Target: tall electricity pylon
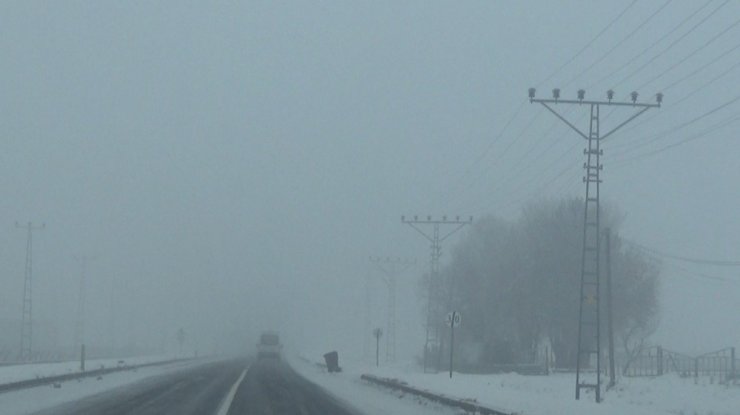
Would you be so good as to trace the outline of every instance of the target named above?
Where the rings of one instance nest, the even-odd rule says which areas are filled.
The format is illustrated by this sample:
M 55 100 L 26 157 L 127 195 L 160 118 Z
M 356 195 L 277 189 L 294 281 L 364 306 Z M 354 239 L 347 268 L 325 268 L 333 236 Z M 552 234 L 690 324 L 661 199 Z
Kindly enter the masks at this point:
M 374 257 L 370 257 L 370 262 L 374 263 L 385 275 L 383 280 L 388 289 L 387 333 L 386 334 L 386 362 L 391 362 L 395 361 L 396 351 L 396 298 L 397 276 L 416 263 L 416 259 L 397 258 L 385 257 L 387 258 Z
M 25 225 L 21 225 L 16 221 L 15 227 L 27 230 L 27 242 L 24 281 L 24 286 L 22 312 L 21 327 L 20 358 L 21 361 L 30 361 L 32 358 L 32 294 L 32 266 L 33 246 L 32 239 L 33 231 L 44 229 L 45 225 L 35 226 L 30 222 Z
M 75 327 L 74 339 L 75 351 L 76 353 L 85 343 L 85 319 L 86 297 L 86 279 L 87 265 L 97 257 L 93 257 L 81 255 L 82 256 L 74 256 L 74 259 L 80 263 L 81 269 L 79 285 L 77 319 Z
M 585 100 L 585 93 L 583 89 L 577 91 L 577 100 L 560 100 L 560 89 L 553 89 L 553 99 L 535 99 L 535 88 L 530 88 L 528 94 L 531 103 L 539 103 L 552 113 L 587 141 L 587 146 L 583 151 L 587 161 L 583 164 L 584 171 L 585 197 L 579 306 L 579 317 L 576 365 L 576 380 L 575 397 L 579 400 L 581 389 L 595 389 L 595 402 L 601 402 L 601 352 L 600 305 L 600 187 L 601 181 L 600 174 L 603 169 L 600 159 L 603 154 L 600 143 L 619 129 L 651 108 L 660 107 L 663 97 L 661 93 L 656 94 L 656 103 L 637 103 L 638 92 L 631 92 L 631 102 L 613 102 L 614 91 L 607 91 L 607 101 L 599 101 Z M 600 134 L 600 110 L 601 106 L 610 106 L 632 108 L 638 110 L 604 134 Z M 590 112 L 588 133 L 583 132 L 552 107 L 563 104 L 586 106 Z M 588 381 L 582 381 L 582 362 L 588 364 L 593 356 L 597 357 L 595 379 Z
M 415 216 L 411 220 L 402 215 L 401 221 L 410 226 L 431 243 L 430 268 L 427 304 L 427 315 L 425 327 L 426 334 L 423 358 L 424 364 L 424 371 L 438 371 L 441 363 L 441 326 L 445 309 L 439 263 L 442 249 L 440 244 L 453 234 L 472 222 L 472 216 L 467 219 L 462 219 L 457 215 L 453 220 L 444 215 L 441 219 L 434 219 L 428 215 L 426 219 Z M 453 226 L 452 230 L 443 235 L 439 232 L 442 226 Z M 425 232 L 420 226 L 432 226 L 432 233 Z

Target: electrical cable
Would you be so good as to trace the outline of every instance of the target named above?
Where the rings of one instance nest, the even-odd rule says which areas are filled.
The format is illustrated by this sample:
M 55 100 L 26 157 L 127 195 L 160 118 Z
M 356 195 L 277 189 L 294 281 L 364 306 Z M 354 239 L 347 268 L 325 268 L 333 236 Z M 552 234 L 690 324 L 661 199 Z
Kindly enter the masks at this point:
M 586 50 L 620 19 L 630 8 L 636 4 L 637 0 L 634 0 L 626 7 L 612 20 L 594 37 L 568 60 L 554 71 L 536 86 L 539 87 L 543 84 L 549 81 L 555 76 L 565 67 L 571 63 Z
M 686 32 L 667 46 L 667 47 L 654 56 L 648 61 L 614 84 L 613 89 L 615 89 L 627 80 L 631 78 L 670 50 L 686 37 L 693 32 L 721 9 L 728 4 L 730 0 L 726 0 L 703 18 Z
M 644 20 L 634 29 L 611 48 L 578 74 L 564 84 L 563 88 L 567 87 L 581 77 L 595 66 L 611 55 L 616 49 L 632 37 L 673 1 L 671 0 L 666 0 L 660 7 Z
M 696 9 L 670 30 L 658 39 L 649 45 L 640 52 L 632 57 L 625 63 L 615 70 L 604 76 L 587 87 L 589 89 L 594 85 L 601 83 L 613 76 L 630 65 L 660 43 L 667 38 L 705 8 L 711 4 L 713 0 L 708 0 L 697 9 Z
M 703 50 L 723 35 L 740 24 L 740 19 L 738 19 L 729 26 L 724 29 L 699 47 L 695 49 L 686 56 L 666 69 L 662 71 L 649 80 L 642 84 L 636 88 L 637 90 L 641 89 L 646 86 L 658 79 L 659 79 L 698 53 Z
M 661 257 L 679 261 L 702 265 L 707 265 L 725 267 L 736 267 L 740 266 L 740 260 L 724 260 L 690 257 L 669 253 L 649 247 L 631 240 L 625 240 L 625 241 L 641 250 L 646 251 L 654 255 Z

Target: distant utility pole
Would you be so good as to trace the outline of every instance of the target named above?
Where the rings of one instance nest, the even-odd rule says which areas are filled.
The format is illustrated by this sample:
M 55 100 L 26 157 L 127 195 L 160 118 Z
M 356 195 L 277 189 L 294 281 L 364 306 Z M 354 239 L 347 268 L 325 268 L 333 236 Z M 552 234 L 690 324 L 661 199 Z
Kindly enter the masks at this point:
M 32 241 L 33 231 L 44 229 L 46 225 L 34 226 L 30 221 L 25 225 L 21 225 L 16 221 L 15 227 L 27 230 L 27 242 L 24 281 L 23 303 L 22 308 L 21 331 L 20 361 L 30 361 L 32 357 L 32 265 L 33 245 Z
M 438 371 L 441 361 L 441 338 L 440 327 L 443 322 L 444 304 L 441 287 L 439 261 L 441 254 L 441 243 L 453 234 L 472 222 L 472 216 L 467 219 L 462 219 L 457 215 L 453 220 L 444 215 L 441 219 L 433 219 L 430 215 L 423 219 L 415 215 L 411 220 L 402 215 L 401 222 L 409 225 L 431 243 L 430 269 L 427 304 L 427 315 L 425 327 L 426 335 L 423 358 L 424 372 L 431 371 L 434 364 L 434 372 Z M 443 226 L 452 227 L 451 231 L 442 235 L 439 230 Z M 432 233 L 425 232 L 421 227 L 431 225 Z
M 651 108 L 660 107 L 663 97 L 661 93 L 656 94 L 657 104 L 637 103 L 638 92 L 631 92 L 631 102 L 613 102 L 614 91 L 607 91 L 607 101 L 597 101 L 585 100 L 585 91 L 582 89 L 577 91 L 577 100 L 560 100 L 560 89 L 553 89 L 553 99 L 535 99 L 535 88 L 530 88 L 528 94 L 531 103 L 539 103 L 552 113 L 587 141 L 587 148 L 583 150 L 586 160 L 583 166 L 586 172 L 583 178 L 585 185 L 585 197 L 579 307 L 578 350 L 576 361 L 576 384 L 575 397 L 579 400 L 581 389 L 595 389 L 595 402 L 600 402 L 601 383 L 600 378 L 601 363 L 600 342 L 600 308 L 599 304 L 600 270 L 600 176 L 603 166 L 599 161 L 604 152 L 600 148 L 600 143 L 619 129 Z M 586 106 L 590 109 L 589 128 L 588 133 L 583 132 L 553 108 L 552 104 L 564 104 Z M 611 106 L 633 108 L 638 110 L 603 135 L 600 134 L 600 110 L 601 106 Z M 596 358 L 596 366 L 595 379 L 590 382 L 582 382 L 581 369 L 581 362 L 588 364 L 594 354 Z
M 376 361 L 376 367 L 380 366 L 379 365 L 379 346 L 380 338 L 383 334 L 382 329 L 376 327 L 373 331 L 373 336 L 375 337 L 376 341 L 376 355 L 375 353 Z
M 81 256 L 74 256 L 73 258 L 80 263 L 81 271 L 79 285 L 77 319 L 75 329 L 75 351 L 80 350 L 81 347 L 84 347 L 85 341 L 85 317 L 86 295 L 86 275 L 88 263 L 97 257 Z
M 396 298 L 397 276 L 416 263 L 416 259 L 398 258 L 394 258 L 388 257 L 384 258 L 376 257 L 370 257 L 370 262 L 375 264 L 385 275 L 383 279 L 388 289 L 387 331 L 386 338 L 386 362 L 391 362 L 395 361 L 396 353 Z
M 370 359 L 370 349 L 369 345 L 371 333 L 370 334 L 372 307 L 372 300 L 370 278 L 371 276 L 369 268 L 364 280 L 365 288 L 364 304 L 365 308 L 364 315 L 363 338 L 363 359 Z

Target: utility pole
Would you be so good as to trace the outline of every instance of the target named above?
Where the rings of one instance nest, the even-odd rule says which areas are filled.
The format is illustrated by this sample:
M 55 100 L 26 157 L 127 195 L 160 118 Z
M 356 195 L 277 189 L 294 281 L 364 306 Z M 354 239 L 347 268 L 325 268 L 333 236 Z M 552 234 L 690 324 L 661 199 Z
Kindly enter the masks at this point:
M 382 329 L 376 327 L 373 331 L 373 336 L 375 337 L 376 341 L 376 355 L 375 353 L 376 361 L 376 367 L 380 366 L 379 365 L 379 346 L 380 338 L 383 334 Z
M 34 226 L 30 221 L 25 225 L 21 225 L 16 221 L 15 227 L 27 230 L 27 242 L 24 281 L 24 286 L 22 312 L 21 327 L 20 361 L 30 361 L 32 357 L 32 265 L 33 245 L 32 241 L 33 231 L 44 229 L 46 225 Z
M 81 350 L 85 344 L 85 317 L 86 295 L 86 275 L 88 263 L 96 258 L 82 255 L 80 256 L 73 256 L 74 259 L 79 262 L 81 269 L 79 284 L 77 319 L 75 327 L 74 340 L 75 350 Z
M 424 218 L 415 217 L 408 219 L 403 215 L 400 220 L 414 229 L 431 243 L 430 268 L 427 303 L 427 314 L 425 328 L 425 341 L 423 359 L 424 371 L 438 371 L 441 363 L 441 328 L 444 303 L 440 273 L 439 261 L 441 256 L 441 246 L 442 242 L 465 226 L 471 224 L 473 220 L 472 216 L 467 219 L 462 219 L 457 215 L 453 220 L 444 215 L 441 219 L 433 219 L 431 215 Z M 439 231 L 442 226 L 452 227 L 452 230 L 444 234 Z M 432 230 L 431 234 L 423 230 L 422 226 L 427 227 L 431 225 Z
M 370 345 L 369 345 L 371 333 L 371 312 L 372 308 L 371 304 L 372 300 L 370 278 L 370 272 L 368 268 L 368 272 L 365 276 L 365 296 L 364 300 L 365 306 L 364 315 L 363 338 L 363 360 L 370 360 Z
M 609 375 L 610 379 L 606 389 L 612 388 L 616 384 L 615 373 L 614 338 L 613 335 L 613 313 L 612 290 L 612 274 L 611 257 L 612 253 L 611 248 L 611 230 L 608 226 L 605 230 L 605 240 L 606 244 L 605 248 L 606 254 L 606 259 L 605 263 L 606 271 L 607 318 L 608 328 L 608 342 L 609 364 Z
M 560 99 L 560 89 L 553 89 L 553 99 L 535 99 L 535 88 L 530 88 L 528 92 L 530 103 L 539 103 L 587 141 L 587 148 L 583 150 L 586 160 L 583 166 L 585 173 L 583 180 L 585 184 L 585 197 L 579 307 L 579 319 L 576 364 L 576 380 L 575 397 L 579 400 L 581 389 L 594 389 L 596 403 L 601 401 L 601 388 L 600 373 L 601 367 L 600 336 L 600 309 L 599 305 L 600 271 L 600 185 L 602 181 L 600 176 L 603 166 L 599 161 L 604 152 L 600 148 L 600 143 L 619 129 L 651 108 L 660 107 L 663 97 L 661 93 L 656 94 L 657 103 L 637 103 L 638 92 L 631 92 L 631 102 L 613 102 L 614 90 L 607 91 L 607 101 L 585 100 L 585 91 L 581 88 L 577 93 L 577 100 Z M 602 106 L 608 106 L 632 108 L 638 110 L 603 135 L 600 132 L 600 110 Z M 560 104 L 587 106 L 590 111 L 588 133 L 583 132 L 552 107 Z M 588 364 L 594 354 L 596 358 L 595 380 L 582 381 L 581 362 Z
M 387 331 L 386 336 L 386 362 L 391 362 L 395 361 L 396 351 L 396 298 L 397 276 L 416 263 L 416 259 L 398 258 L 394 258 L 388 257 L 384 258 L 376 257 L 370 257 L 370 262 L 375 264 L 385 275 L 383 280 L 388 289 Z

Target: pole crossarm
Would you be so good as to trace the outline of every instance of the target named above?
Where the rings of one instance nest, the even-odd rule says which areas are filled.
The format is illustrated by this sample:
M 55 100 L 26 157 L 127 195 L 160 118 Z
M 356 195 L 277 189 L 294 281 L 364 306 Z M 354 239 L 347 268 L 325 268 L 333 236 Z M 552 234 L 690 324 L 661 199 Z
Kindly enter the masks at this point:
M 472 224 L 473 220 L 472 215 L 467 219 L 461 219 L 460 216 L 456 216 L 455 219 L 448 219 L 444 215 L 441 220 L 433 219 L 428 215 L 426 219 L 415 216 L 411 219 L 407 219 L 406 216 L 402 216 L 402 223 L 407 224 L 431 242 L 434 242 L 434 237 L 429 235 L 416 225 L 430 224 L 435 225 L 459 225 L 452 231 L 439 238 L 439 242 L 443 241 L 447 238 L 461 229 L 466 225 Z
M 611 130 L 600 137 L 601 141 L 605 139 L 612 134 L 622 127 L 636 118 L 652 107 L 643 107 L 643 108 L 634 114 L 626 120 L 615 127 Z
M 33 225 L 33 224 L 29 222 L 29 223 L 25 225 L 21 225 L 19 222 L 15 222 L 15 226 L 18 228 L 28 230 L 40 230 L 45 229 L 45 224 L 37 225 Z
M 441 242 L 443 241 L 463 228 L 464 226 L 468 224 L 467 222 L 459 225 L 451 231 L 445 235 L 440 238 L 439 241 Z
M 604 101 L 582 100 L 572 100 L 550 99 L 545 99 L 531 98 L 529 103 L 540 103 L 545 104 L 549 103 L 558 104 L 568 104 L 591 105 L 618 106 L 658 108 L 662 105 L 659 103 L 642 103 L 627 101 Z
M 551 107 L 545 102 L 539 101 L 542 105 L 561 120 L 572 129 L 578 133 L 579 135 L 585 139 L 588 139 L 588 136 L 579 129 L 564 117 L 561 115 Z

